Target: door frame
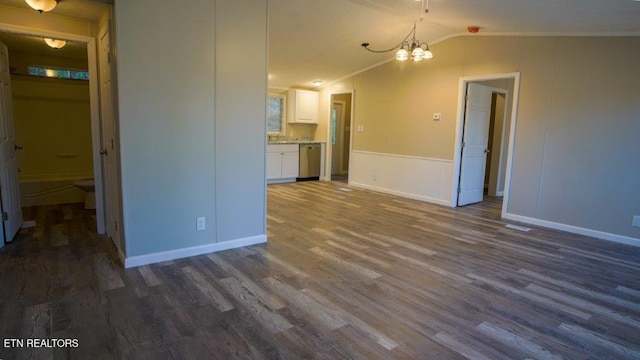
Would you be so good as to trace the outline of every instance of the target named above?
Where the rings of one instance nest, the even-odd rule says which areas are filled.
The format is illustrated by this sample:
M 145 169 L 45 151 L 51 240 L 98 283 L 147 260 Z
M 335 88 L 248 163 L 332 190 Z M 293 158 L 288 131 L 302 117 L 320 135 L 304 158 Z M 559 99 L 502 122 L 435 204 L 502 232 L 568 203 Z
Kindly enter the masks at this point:
M 349 171 L 352 167 L 353 135 L 353 131 L 355 107 L 355 89 L 347 89 L 349 90 L 333 91 L 329 91 L 327 118 L 327 122 L 325 154 L 325 158 L 326 160 L 324 165 L 325 171 L 323 180 L 327 181 L 331 181 L 332 157 L 332 147 L 330 143 L 331 137 L 331 111 L 333 103 L 333 95 L 350 94 L 351 96 L 350 120 L 349 131 Z
M 100 108 L 99 99 L 99 86 L 97 60 L 96 39 L 92 37 L 50 30 L 46 30 L 27 26 L 18 26 L 0 22 L 0 32 L 9 32 L 20 35 L 24 35 L 55 38 L 59 38 L 83 43 L 86 45 L 88 58 L 89 85 L 92 146 L 93 167 L 95 188 L 96 204 L 96 228 L 98 234 L 105 234 L 104 185 L 103 181 L 102 162 L 100 152 L 102 143 L 101 138 Z
M 520 72 L 507 73 L 460 77 L 459 82 L 458 105 L 456 121 L 456 129 L 454 147 L 454 154 L 452 174 L 452 182 L 450 200 L 450 207 L 457 207 L 458 190 L 460 173 L 462 142 L 466 100 L 466 91 L 468 83 L 492 80 L 513 79 L 514 83 L 511 101 L 512 106 L 511 108 L 507 156 L 504 193 L 501 216 L 505 217 L 508 206 L 511 182 L 511 172 L 512 168 L 513 152 L 515 144 L 515 134 L 517 123 L 517 117 L 518 103 L 520 88 Z
M 336 131 L 340 131 L 338 138 L 341 139 L 336 141 L 337 145 L 341 145 L 344 149 L 344 128 L 345 114 L 346 102 L 342 100 L 332 100 L 330 104 L 330 113 L 333 109 L 333 105 L 338 104 L 343 107 L 340 115 L 341 117 L 341 126 L 336 128 Z M 339 166 L 338 173 L 342 173 L 342 168 L 340 168 L 341 162 L 338 157 L 338 162 L 337 166 Z M 333 172 L 333 166 L 335 165 L 332 157 L 332 174 Z M 332 147 L 332 156 L 334 155 Z M 331 123 L 329 125 L 331 128 Z M 335 134 L 338 135 L 338 133 Z
M 497 170 L 490 170 L 489 177 L 493 171 L 497 171 L 497 182 L 495 190 L 497 190 L 497 186 L 500 182 L 500 159 L 502 158 L 502 154 L 504 150 L 502 145 L 505 137 L 507 133 L 506 127 L 504 125 L 507 115 L 506 111 L 508 107 L 507 101 L 509 98 L 509 90 L 498 88 L 492 88 L 492 96 L 498 94 L 504 96 L 503 122 L 503 126 L 500 135 L 500 146 L 498 156 L 498 166 Z M 495 129 L 494 131 L 494 139 L 492 144 L 488 144 L 488 146 L 491 151 L 488 157 L 490 158 L 496 153 L 492 146 L 495 144 Z M 496 191 L 496 196 L 500 197 L 504 196 L 504 189 L 500 192 Z M 493 161 L 489 161 L 491 169 L 494 169 Z M 496 119 L 493 117 L 489 120 L 495 123 Z M 491 179 L 488 184 L 491 185 Z

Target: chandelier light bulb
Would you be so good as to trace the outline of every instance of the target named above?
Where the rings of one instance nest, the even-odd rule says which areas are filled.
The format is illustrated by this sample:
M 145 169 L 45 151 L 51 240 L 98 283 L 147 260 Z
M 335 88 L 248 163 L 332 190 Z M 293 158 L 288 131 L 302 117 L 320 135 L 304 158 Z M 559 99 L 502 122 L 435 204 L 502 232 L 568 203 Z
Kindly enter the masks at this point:
M 32 8 L 40 12 L 40 13 L 45 12 L 51 11 L 55 8 L 57 4 L 57 0 L 25 0 L 26 3 Z
M 433 56 L 432 52 L 428 49 L 426 50 L 425 50 L 422 56 L 422 58 L 426 60 L 428 59 L 432 59 L 433 57 Z
M 407 50 L 403 48 L 400 48 L 396 53 L 396 60 L 400 61 L 404 61 L 408 60 L 409 56 L 409 54 Z
M 417 46 L 412 52 L 411 55 L 414 57 L 422 57 L 423 53 L 424 55 L 424 51 L 421 47 Z

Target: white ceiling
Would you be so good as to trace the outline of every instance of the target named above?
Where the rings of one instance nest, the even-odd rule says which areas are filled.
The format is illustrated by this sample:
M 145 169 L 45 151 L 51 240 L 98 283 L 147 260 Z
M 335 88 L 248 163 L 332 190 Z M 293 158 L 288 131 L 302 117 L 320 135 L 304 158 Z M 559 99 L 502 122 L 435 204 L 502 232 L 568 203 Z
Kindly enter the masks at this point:
M 429 0 L 429 13 L 420 21 L 422 5 L 420 1 L 410 0 L 269 0 L 269 86 L 282 88 L 297 87 L 312 87 L 311 80 L 322 79 L 327 83 L 347 76 L 390 59 L 394 53 L 376 54 L 365 51 L 359 44 L 367 41 L 373 49 L 390 48 L 402 40 L 417 20 L 417 39 L 433 44 L 448 37 L 466 33 L 466 26 L 473 25 L 482 27 L 479 36 L 490 34 L 606 35 L 631 35 L 640 36 L 640 1 L 624 0 Z M 97 20 L 105 9 L 109 0 L 62 0 L 50 14 Z M 29 9 L 23 0 L 0 0 L 0 5 L 12 6 Z
M 417 19 L 417 38 L 431 44 L 448 37 L 466 33 L 467 26 L 472 25 L 481 27 L 480 35 L 492 34 L 611 35 L 640 35 L 640 2 L 631 0 L 433 0 L 428 3 L 429 11 L 420 22 L 422 5 L 419 0 L 269 0 L 269 55 L 270 85 L 274 87 L 312 87 L 311 80 L 321 79 L 327 82 L 339 79 L 392 58 L 394 53 L 376 54 L 365 51 L 360 45 L 367 41 L 373 49 L 387 49 L 399 43 L 410 30 Z

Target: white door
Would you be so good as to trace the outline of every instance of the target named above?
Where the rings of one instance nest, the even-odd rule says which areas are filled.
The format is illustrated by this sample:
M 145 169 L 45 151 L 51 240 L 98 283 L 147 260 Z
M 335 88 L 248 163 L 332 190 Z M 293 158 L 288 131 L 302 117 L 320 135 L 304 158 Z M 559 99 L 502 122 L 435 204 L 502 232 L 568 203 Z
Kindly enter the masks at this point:
M 483 200 L 485 168 L 488 150 L 488 134 L 490 121 L 492 90 L 485 86 L 473 83 L 469 83 L 467 89 L 467 95 L 463 134 L 463 140 L 458 197 L 458 206 L 480 202 Z
M 99 54 L 100 80 L 101 114 L 102 140 L 103 170 L 105 181 L 106 225 L 106 233 L 120 250 L 123 250 L 123 245 L 120 241 L 120 231 L 118 227 L 118 220 L 120 217 L 120 205 L 117 158 L 117 151 L 116 128 L 115 117 L 113 111 L 112 80 L 112 76 L 110 54 L 110 34 L 108 26 L 99 36 L 99 44 L 100 50 Z
M 20 228 L 23 221 L 19 187 L 17 162 L 16 159 L 16 147 L 14 135 L 10 74 L 7 48 L 4 44 L 0 43 L 0 158 L 2 162 L 0 166 L 0 194 L 2 206 L 3 224 L 4 228 L 3 235 L 3 240 L 0 244 L 0 247 L 4 245 L 4 241 L 10 242 L 14 237 Z

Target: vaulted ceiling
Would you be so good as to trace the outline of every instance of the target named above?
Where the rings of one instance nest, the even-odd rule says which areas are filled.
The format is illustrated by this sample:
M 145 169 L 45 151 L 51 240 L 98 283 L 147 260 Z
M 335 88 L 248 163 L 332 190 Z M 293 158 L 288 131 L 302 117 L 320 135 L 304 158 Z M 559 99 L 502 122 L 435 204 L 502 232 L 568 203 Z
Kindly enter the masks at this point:
M 423 14 L 421 1 L 409 0 L 269 0 L 269 86 L 278 88 L 301 87 L 312 88 L 311 81 L 318 79 L 328 82 L 342 78 L 390 59 L 394 53 L 376 54 L 365 51 L 359 44 L 368 41 L 373 49 L 386 49 L 399 43 L 416 23 L 418 39 L 433 44 L 450 37 L 466 33 L 467 26 L 478 26 L 482 29 L 476 36 L 492 34 L 523 35 L 587 35 L 640 36 L 640 1 L 626 0 L 428 0 L 429 13 Z M 105 9 L 109 0 L 62 0 L 50 14 L 97 20 Z M 0 0 L 0 5 L 29 9 L 23 0 Z M 20 41 L 15 39 L 7 40 L 0 35 L 0 40 L 12 42 L 10 48 L 19 46 Z M 40 39 L 26 38 L 25 44 L 31 43 L 33 48 Z

